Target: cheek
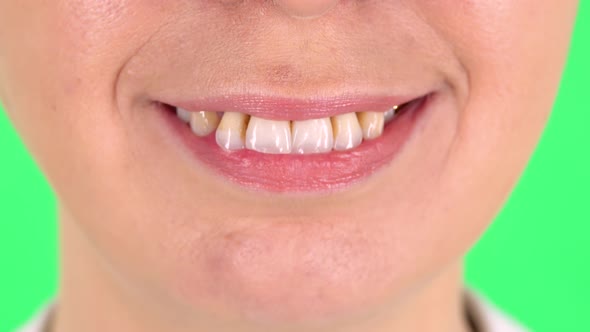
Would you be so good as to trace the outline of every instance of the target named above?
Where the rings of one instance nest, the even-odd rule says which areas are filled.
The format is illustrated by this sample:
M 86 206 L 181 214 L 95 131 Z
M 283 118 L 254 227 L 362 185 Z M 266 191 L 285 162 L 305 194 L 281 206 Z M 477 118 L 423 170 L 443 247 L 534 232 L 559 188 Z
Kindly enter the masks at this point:
M 156 2 L 120 1 L 1 1 L 0 9 L 0 90 L 11 119 L 28 148 L 47 177 L 61 202 L 75 207 L 74 215 L 86 223 L 84 227 L 107 247 L 104 252 L 141 252 L 141 241 L 129 241 L 129 234 L 137 233 L 139 238 L 147 232 L 136 229 L 138 219 L 146 217 L 140 214 L 132 215 L 117 202 L 127 202 L 128 206 L 141 206 L 142 202 L 137 202 L 130 184 L 146 180 L 129 173 L 131 163 L 135 161 L 129 149 L 125 131 L 117 113 L 113 86 L 120 69 L 156 28 L 152 23 L 159 21 Z M 22 31 L 22 34 L 10 33 L 5 31 Z M 141 18 L 153 17 L 153 22 Z M 129 263 L 135 260 L 124 258 Z
M 552 1 L 499 1 L 463 2 L 463 6 L 455 7 L 445 1 L 439 2 L 431 1 L 426 12 L 431 13 L 430 19 L 439 33 L 455 47 L 454 51 L 464 66 L 469 76 L 466 103 L 460 110 L 456 135 L 438 186 L 440 190 L 440 200 L 432 205 L 440 207 L 435 211 L 447 211 L 440 206 L 446 206 L 450 209 L 443 218 L 450 227 L 440 231 L 455 239 L 476 238 L 473 233 L 465 230 L 476 228 L 482 230 L 494 216 L 514 186 L 537 143 L 553 104 L 566 56 L 576 9 L 577 1 L 556 2 Z
M 117 115 L 113 85 L 122 66 L 145 41 L 156 28 L 153 22 L 157 22 L 157 6 L 147 1 L 42 1 L 27 0 L 23 1 L 3 1 L 0 5 L 0 20 L 3 26 L 2 31 L 22 31 L 22 34 L 0 32 L 0 79 L 3 93 L 11 119 L 38 162 L 58 191 L 67 186 L 75 187 L 70 179 L 97 168 L 96 154 L 114 155 L 123 144 L 125 134 Z M 145 20 L 153 16 L 153 21 Z
M 499 0 L 495 1 L 453 1 L 435 1 L 421 2 L 421 9 L 438 33 L 453 45 L 454 51 L 467 71 L 469 87 L 465 106 L 461 112 L 460 124 L 451 159 L 456 174 L 473 177 L 480 186 L 478 192 L 488 191 L 497 192 L 496 198 L 506 195 L 527 161 L 536 143 L 550 113 L 565 60 L 578 1 L 518 1 Z

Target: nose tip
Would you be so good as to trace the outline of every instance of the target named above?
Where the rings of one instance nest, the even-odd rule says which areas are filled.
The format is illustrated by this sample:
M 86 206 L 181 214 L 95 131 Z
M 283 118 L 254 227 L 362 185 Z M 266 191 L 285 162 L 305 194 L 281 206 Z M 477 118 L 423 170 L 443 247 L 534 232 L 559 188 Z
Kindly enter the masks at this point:
M 320 16 L 324 14 L 334 7 L 341 0 L 273 0 L 274 3 L 290 16 L 298 18 L 314 18 Z

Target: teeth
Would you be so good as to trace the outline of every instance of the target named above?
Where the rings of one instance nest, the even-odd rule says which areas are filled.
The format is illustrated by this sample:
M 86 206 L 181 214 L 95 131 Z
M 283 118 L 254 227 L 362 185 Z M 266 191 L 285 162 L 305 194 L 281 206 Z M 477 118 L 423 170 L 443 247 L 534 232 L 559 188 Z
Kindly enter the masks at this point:
M 384 123 L 384 112 L 359 112 L 357 115 L 360 126 L 361 126 L 364 139 L 371 140 L 379 137 L 383 133 Z
M 185 110 L 181 108 L 177 108 L 176 111 L 177 116 L 184 122 L 187 123 L 191 122 L 190 121 L 190 116 L 191 118 L 190 112 Z
M 385 112 L 384 117 L 384 121 L 386 124 L 390 122 L 394 118 L 397 113 L 397 109 L 400 107 L 396 105 L 397 106 L 393 106 L 389 111 Z
M 387 123 L 392 119 L 393 119 L 394 115 L 395 115 L 395 111 L 393 109 L 384 113 L 384 122 Z
M 355 113 L 345 113 L 347 114 L 338 115 L 331 118 L 332 128 L 333 126 L 334 144 L 334 150 L 340 151 L 354 148 L 362 143 L 363 134 Z
M 216 132 L 216 141 L 218 145 L 226 150 L 239 150 L 245 148 L 246 131 L 248 124 L 249 117 L 247 114 L 236 112 L 225 112 L 222 117 Z
M 252 116 L 249 122 L 246 135 L 246 147 L 249 149 L 264 153 L 275 154 L 286 154 L 291 153 L 292 147 L 291 136 L 290 121 L 277 121 L 264 119 Z
M 263 153 L 276 154 L 283 154 L 296 153 L 300 154 L 325 153 L 332 150 L 341 151 L 352 149 L 360 145 L 364 139 L 371 140 L 379 137 L 383 134 L 384 125 L 392 120 L 396 115 L 399 106 L 395 106 L 387 112 L 370 112 L 348 113 L 327 118 L 296 121 L 281 121 L 269 120 L 237 112 L 210 112 L 206 111 L 192 112 L 179 108 L 175 109 L 177 116 L 184 122 L 188 122 L 194 134 L 202 137 L 207 136 L 214 131 L 217 144 L 222 148 L 229 151 L 240 150 L 245 148 Z
M 201 137 L 206 136 L 213 132 L 217 127 L 220 120 L 219 115 L 215 112 L 211 112 L 201 111 L 199 112 L 191 112 L 190 125 L 192 130 L 194 134 Z
M 300 154 L 313 153 L 322 153 L 331 151 L 333 147 L 333 133 L 330 118 L 325 118 L 321 119 L 316 119 L 301 121 L 292 121 L 292 133 L 293 151 Z

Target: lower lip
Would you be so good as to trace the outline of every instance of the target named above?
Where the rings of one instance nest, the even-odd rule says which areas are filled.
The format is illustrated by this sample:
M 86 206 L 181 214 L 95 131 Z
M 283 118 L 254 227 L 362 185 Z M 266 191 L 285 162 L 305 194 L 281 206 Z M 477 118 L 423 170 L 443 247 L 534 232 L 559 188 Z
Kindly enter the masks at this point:
M 160 107 L 159 111 L 168 127 L 195 159 L 211 168 L 223 177 L 248 189 L 275 192 L 331 192 L 343 189 L 368 178 L 379 169 L 391 163 L 411 136 L 416 125 L 433 103 L 436 95 L 430 94 L 397 115 L 384 129 L 383 135 L 377 139 L 364 141 L 358 148 L 347 151 L 334 151 L 322 154 L 295 155 L 265 154 L 247 149 L 229 152 L 222 149 L 216 143 L 214 133 L 206 137 L 198 137 L 193 134 L 189 126 L 182 122 L 169 107 Z

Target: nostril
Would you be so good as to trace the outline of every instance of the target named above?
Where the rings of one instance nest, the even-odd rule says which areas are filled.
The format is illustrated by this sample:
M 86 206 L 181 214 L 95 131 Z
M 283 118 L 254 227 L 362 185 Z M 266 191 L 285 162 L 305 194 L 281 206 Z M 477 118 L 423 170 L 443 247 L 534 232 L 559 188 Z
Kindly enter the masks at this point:
M 289 15 L 296 18 L 313 18 L 321 16 L 337 5 L 341 0 L 273 0 L 273 3 L 282 10 Z

